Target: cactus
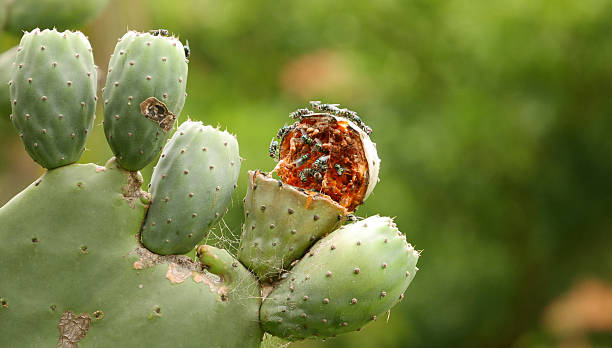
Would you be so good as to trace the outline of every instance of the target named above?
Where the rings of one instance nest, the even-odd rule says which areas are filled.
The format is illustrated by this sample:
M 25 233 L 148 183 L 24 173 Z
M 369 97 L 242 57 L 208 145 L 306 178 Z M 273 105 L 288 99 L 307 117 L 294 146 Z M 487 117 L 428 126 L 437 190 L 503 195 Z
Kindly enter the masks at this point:
M 24 31 L 32 30 L 38 27 L 52 27 L 60 29 L 74 29 L 90 22 L 108 4 L 109 0 L 0 0 L 0 37 L 5 32 L 9 34 L 15 34 L 22 35 Z M 10 80 L 10 70 L 14 61 L 17 47 L 14 47 L 0 54 L 0 116 L 8 116 L 10 112 L 8 81 Z
M 294 340 L 315 336 L 328 337 L 345 332 L 357 330 L 387 310 L 403 297 L 404 292 L 414 277 L 419 253 L 410 245 L 406 243 L 405 237 L 397 229 L 390 218 L 375 216 L 344 226 L 318 242 L 300 262 L 289 272 L 284 280 L 268 296 L 262 306 L 260 313 L 263 328 L 274 335 Z
M 55 30 L 36 30 L 25 33 L 20 43 L 9 83 L 12 103 L 12 122 L 18 130 L 27 151 L 34 160 L 44 167 L 50 169 L 76 162 L 83 152 L 86 139 L 92 127 L 97 97 L 96 92 L 97 75 L 90 44 L 82 33 L 66 31 L 62 33 Z
M 247 194 L 244 200 L 245 221 L 238 255 L 239 259 L 263 280 L 272 278 L 288 268 L 293 261 L 300 258 L 314 241 L 333 230 L 345 221 L 347 213 L 345 208 L 323 195 L 312 195 L 301 192 L 296 188 L 269 177 L 260 172 L 250 171 L 248 185 Z
M 324 112 L 317 112 L 307 109 L 300 109 L 290 114 L 291 118 L 300 119 L 292 125 L 281 128 L 277 135 L 280 142 L 280 148 L 273 142 L 269 150 L 271 157 L 279 156 L 279 162 L 274 170 L 282 179 L 278 181 L 255 173 L 249 173 L 250 179 L 244 206 L 245 218 L 238 258 L 257 274 L 261 280 L 271 280 L 304 254 L 305 250 L 321 237 L 332 231 L 346 219 L 347 214 L 351 212 L 369 196 L 377 183 L 380 163 L 374 143 L 368 138 L 371 131 L 353 111 L 313 101 L 313 106 Z M 266 206 L 279 201 L 287 202 L 282 206 Z
M 71 347 L 79 341 L 83 346 L 118 347 L 158 346 L 162 342 L 181 347 L 198 345 L 234 347 L 257 346 L 262 334 L 257 321 L 260 302 L 257 281 L 245 270 L 236 269 L 238 276 L 230 279 L 203 269 L 202 265 L 184 256 L 159 256 L 148 251 L 138 243 L 137 235 L 145 212 L 147 197 L 141 190 L 139 175 L 121 170 L 113 160 L 101 167 L 90 164 L 65 166 L 49 171 L 0 209 L 0 236 L 1 274 L 0 293 L 4 306 L 0 307 L 0 333 L 4 346 L 18 347 L 51 346 Z M 211 335 L 212 329 L 234 333 L 234 335 Z M 86 325 L 75 326 L 79 319 Z M 242 314 L 228 321 L 236 313 Z
M 203 126 L 201 122 L 186 121 L 179 128 L 170 141 L 165 147 L 159 162 L 152 175 L 151 190 L 153 201 L 149 209 L 146 223 L 143 227 L 142 236 L 143 244 L 150 250 L 159 254 L 180 254 L 189 252 L 197 243 L 203 239 L 210 228 L 224 213 L 234 191 L 240 169 L 240 160 L 237 141 L 232 135 L 209 126 Z
M 186 95 L 185 91 L 187 80 L 187 62 L 183 46 L 177 38 L 130 31 L 123 36 L 118 43 L 109 63 L 109 71 L 103 93 L 104 107 L 104 128 L 107 139 L 120 165 L 127 170 L 135 171 L 141 169 L 158 155 L 169 136 L 172 128 L 183 107 Z
M 300 339 L 331 336 L 360 329 L 398 302 L 414 276 L 419 253 L 411 247 L 389 218 L 376 216 L 361 220 L 349 214 L 368 197 L 378 179 L 379 160 L 369 136 L 370 130 L 355 113 L 329 104 L 313 103 L 316 112 L 305 109 L 291 115 L 300 120 L 280 131 L 279 163 L 274 170 L 280 180 L 260 171 L 250 171 L 244 206 L 246 214 L 238 260 L 226 250 L 200 244 L 214 223 L 226 212 L 240 168 L 237 140 L 230 134 L 192 120 L 184 122 L 167 144 L 153 174 L 150 194 L 142 190 L 142 176 L 135 169 L 145 164 L 172 130 L 173 119 L 150 119 L 161 104 L 164 115 L 178 115 L 184 100 L 184 87 L 172 83 L 172 76 L 186 76 L 185 58 L 173 50 L 181 48 L 177 40 L 165 36 L 163 28 L 148 34 L 128 33 L 118 45 L 119 56 L 126 55 L 128 59 L 113 57 L 110 64 L 126 72 L 110 71 L 108 80 L 131 85 L 104 92 L 110 98 L 105 111 L 121 109 L 126 123 L 104 123 L 107 136 L 128 128 L 139 134 L 137 138 L 108 137 L 111 148 L 124 158 L 113 158 L 104 165 L 59 163 L 0 209 L 0 334 L 6 346 L 149 346 L 280 347 Z M 157 70 L 156 80 L 167 83 L 168 103 L 160 102 L 165 89 L 153 88 L 134 77 L 147 70 L 129 70 L 130 59 L 153 67 L 161 49 L 173 54 L 172 68 Z M 20 81 L 11 85 L 18 98 L 17 111 L 36 109 L 36 123 L 51 122 L 54 109 L 42 108 Z M 61 81 L 84 68 L 80 65 L 46 77 L 44 57 L 28 64 L 34 80 Z M 147 102 L 154 98 L 153 113 L 145 115 L 127 102 Z M 56 90 L 67 106 L 79 101 L 81 96 Z M 64 41 L 52 40 L 44 50 L 63 53 Z M 72 123 L 64 122 L 49 128 L 59 135 L 71 130 Z M 22 79 L 25 66 L 14 65 L 12 74 Z M 57 67 L 70 63 L 74 57 L 58 56 Z M 23 136 L 26 146 L 33 135 Z M 30 155 L 41 163 L 36 151 Z M 342 225 L 349 217 L 354 223 Z M 160 123 L 168 132 L 160 132 Z M 26 56 L 37 57 L 38 51 Z

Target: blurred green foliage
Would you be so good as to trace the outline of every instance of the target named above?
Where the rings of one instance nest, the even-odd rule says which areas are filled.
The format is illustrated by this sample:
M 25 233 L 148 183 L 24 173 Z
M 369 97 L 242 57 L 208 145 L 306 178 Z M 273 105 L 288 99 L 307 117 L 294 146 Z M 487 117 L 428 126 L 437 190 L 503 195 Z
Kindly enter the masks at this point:
M 326 341 L 307 341 L 299 346 L 368 347 L 405 347 L 546 346 L 560 343 L 563 338 L 542 324 L 547 305 L 577 282 L 590 277 L 612 282 L 612 104 L 609 97 L 612 84 L 612 3 L 604 0 L 558 1 L 505 0 L 492 2 L 467 0 L 419 0 L 266 2 L 257 0 L 201 1 L 134 0 L 131 5 L 115 0 L 86 31 L 92 41 L 97 64 L 104 69 L 115 42 L 127 28 L 143 30 L 164 27 L 190 42 L 191 56 L 187 101 L 181 119 L 189 117 L 236 132 L 245 161 L 231 213 L 224 219 L 235 234 L 239 232 L 247 169 L 270 169 L 274 166 L 265 149 L 278 128 L 289 121 L 288 113 L 314 99 L 339 103 L 357 111 L 371 127 L 382 160 L 381 182 L 357 215 L 383 214 L 396 217 L 397 225 L 422 252 L 420 270 L 402 303 L 392 311 L 388 325 L 383 319 L 361 332 Z M 83 161 L 102 163 L 111 156 L 100 123 L 95 128 Z M 586 341 L 599 346 L 612 346 L 612 327 L 587 336 Z M 19 39 L 0 39 L 5 50 Z M 7 165 L 0 165 L 0 174 L 7 175 Z M 31 171 L 30 182 L 39 173 Z M 150 175 L 151 165 L 142 174 Z M 30 161 L 23 152 L 22 161 Z
M 37 27 L 46 28 L 51 28 L 55 27 L 61 31 L 74 28 L 80 25 L 96 15 L 106 6 L 109 0 L 0 0 L 0 31 L 3 28 L 8 32 L 19 34 L 24 30 L 29 31 Z

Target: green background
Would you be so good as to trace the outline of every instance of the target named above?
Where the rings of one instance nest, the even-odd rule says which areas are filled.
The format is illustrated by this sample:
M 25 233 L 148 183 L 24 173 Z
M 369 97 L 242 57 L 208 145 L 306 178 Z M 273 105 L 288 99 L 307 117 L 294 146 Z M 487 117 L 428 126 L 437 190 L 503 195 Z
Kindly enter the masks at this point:
M 191 52 L 187 90 L 189 95 L 179 120 L 190 118 L 226 128 L 237 135 L 244 161 L 232 210 L 216 233 L 230 239 L 240 230 L 247 169 L 270 170 L 275 164 L 267 155 L 267 146 L 279 127 L 289 122 L 288 113 L 314 100 L 337 103 L 356 110 L 375 131 L 372 135 L 382 159 L 381 183 L 357 214 L 365 217 L 376 213 L 396 217 L 397 224 L 418 249 L 424 249 L 419 264 L 420 271 L 401 304 L 392 310 L 388 324 L 382 319 L 362 331 L 326 341 L 307 341 L 295 347 L 457 347 L 612 346 L 612 42 L 612 2 L 601 0 L 565 1 L 503 0 L 494 2 L 469 0 L 292 1 L 272 2 L 248 0 L 217 1 L 113 0 L 93 21 L 81 28 L 93 44 L 96 65 L 104 72 L 117 39 L 128 29 L 145 30 L 163 27 L 189 41 Z M 43 172 L 26 154 L 8 119 L 8 112 L 3 108 L 0 124 L 0 205 Z M 81 162 L 103 163 L 112 155 L 104 140 L 101 108 Z M 5 33 L 0 36 L 0 49 L 7 49 L 19 43 L 19 36 Z M 142 171 L 149 178 L 152 164 Z

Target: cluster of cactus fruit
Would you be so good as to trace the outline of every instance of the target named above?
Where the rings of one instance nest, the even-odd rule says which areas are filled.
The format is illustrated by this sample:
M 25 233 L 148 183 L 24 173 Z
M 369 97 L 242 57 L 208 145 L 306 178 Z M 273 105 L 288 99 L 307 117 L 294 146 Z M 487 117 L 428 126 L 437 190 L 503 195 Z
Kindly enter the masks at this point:
M 290 115 L 296 122 L 281 129 L 269 152 L 279 161 L 271 173 L 250 170 L 244 206 L 245 219 L 237 255 L 209 245 L 198 245 L 226 212 L 237 183 L 241 164 L 236 137 L 224 131 L 189 120 L 175 126 L 185 101 L 189 50 L 162 28 L 148 33 L 128 32 L 119 41 L 111 58 L 102 97 L 105 135 L 115 156 L 103 167 L 92 164 L 74 164 L 80 157 L 93 124 L 97 99 L 96 72 L 91 48 L 85 36 L 77 32 L 36 29 L 23 35 L 15 60 L 10 83 L 12 120 L 30 156 L 49 171 L 0 209 L 0 337 L 13 346 L 47 346 L 56 342 L 59 347 L 94 346 L 147 346 L 164 342 L 176 346 L 258 347 L 265 333 L 290 341 L 316 337 L 323 338 L 360 329 L 398 303 L 415 275 L 419 256 L 390 218 L 376 215 L 361 220 L 352 213 L 372 192 L 378 180 L 380 160 L 369 136 L 371 131 L 354 112 L 331 104 L 311 103 L 312 109 L 300 109 Z M 151 179 L 150 192 L 143 191 L 140 170 L 162 152 Z M 197 259 L 184 255 L 196 250 Z

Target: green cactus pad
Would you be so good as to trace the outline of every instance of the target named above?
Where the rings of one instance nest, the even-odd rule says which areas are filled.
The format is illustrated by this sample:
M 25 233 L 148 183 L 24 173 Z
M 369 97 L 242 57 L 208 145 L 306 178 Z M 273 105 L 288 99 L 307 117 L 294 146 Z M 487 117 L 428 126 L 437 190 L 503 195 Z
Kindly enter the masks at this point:
M 80 32 L 61 32 L 46 29 L 42 31 L 37 29 L 24 34 L 18 48 L 10 83 L 10 90 L 12 105 L 12 122 L 19 132 L 26 149 L 30 156 L 43 167 L 50 169 L 76 162 L 82 154 L 86 140 L 93 124 L 96 102 L 96 91 L 97 77 L 90 45 L 86 37 Z
M 148 33 L 139 33 L 131 30 L 120 39 L 110 60 L 108 73 L 103 95 L 104 107 L 104 128 L 107 140 L 119 163 L 123 168 L 133 171 L 141 169 L 157 156 L 170 135 L 170 132 L 184 105 L 186 94 L 187 73 L 188 69 L 183 46 L 176 37 L 155 36 Z
M 314 245 L 307 255 L 287 274 L 285 279 L 268 296 L 263 302 L 260 313 L 260 317 L 264 330 L 274 335 L 291 340 L 295 340 L 317 336 L 327 337 L 346 332 L 358 330 L 397 303 L 414 277 L 417 270 L 416 266 L 419 255 L 398 230 L 390 218 L 374 216 L 367 219 L 341 227 Z
M 150 250 L 159 254 L 181 254 L 189 252 L 196 244 L 202 240 L 215 222 L 225 213 L 235 188 L 240 169 L 240 159 L 237 140 L 233 135 L 209 126 L 203 126 L 201 122 L 185 121 L 165 147 L 159 162 L 153 172 L 151 183 L 151 190 L 153 201 L 142 229 L 142 242 Z
M 245 268 L 231 267 L 236 276 L 231 281 L 205 271 L 203 265 L 184 256 L 162 256 L 153 254 L 139 245 L 137 235 L 145 211 L 138 173 L 126 173 L 111 160 L 105 168 L 90 164 L 65 166 L 48 172 L 0 209 L 0 275 L 0 336 L 4 346 L 19 347 L 123 347 L 156 347 L 162 345 L 177 347 L 258 347 L 263 334 L 258 322 L 259 288 L 255 278 Z
M 249 171 L 249 178 L 247 192 L 244 202 L 245 218 L 238 258 L 262 280 L 269 279 L 276 276 L 288 268 L 293 261 L 299 259 L 312 244 L 321 237 L 337 228 L 345 221 L 347 213 L 346 209 L 324 195 L 318 195 L 297 189 L 265 175 L 260 172 Z

